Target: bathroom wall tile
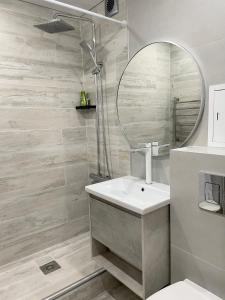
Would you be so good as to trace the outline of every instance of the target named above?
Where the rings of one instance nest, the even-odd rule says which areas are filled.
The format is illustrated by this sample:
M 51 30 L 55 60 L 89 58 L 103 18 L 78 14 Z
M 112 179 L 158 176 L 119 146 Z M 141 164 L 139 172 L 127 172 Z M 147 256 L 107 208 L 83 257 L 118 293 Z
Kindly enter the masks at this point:
M 19 84 L 23 79 L 32 80 L 34 86 L 39 84 L 45 87 L 57 86 L 62 87 L 63 80 L 67 86 L 73 88 L 72 83 L 79 83 L 79 78 L 76 78 L 76 75 L 82 74 L 82 66 L 79 59 L 77 64 L 70 64 L 70 65 L 62 60 L 52 61 L 48 61 L 44 62 L 41 58 L 34 60 L 35 59 L 19 58 L 11 57 L 9 53 L 5 54 L 0 52 L 0 61 L 1 69 L 0 73 L 1 77 L 1 82 L 8 83 L 14 82 Z M 71 56 L 77 55 L 77 53 L 72 52 Z M 47 66 L 48 68 L 48 72 L 44 71 Z M 23 85 L 27 84 L 23 81 Z M 54 81 L 49 81 L 54 78 Z M 5 43 L 9 43 L 6 40 Z M 53 51 L 57 51 L 54 48 Z M 32 63 L 32 69 L 30 66 Z M 8 52 L 8 49 L 5 50 Z M 48 44 L 46 47 L 48 48 Z
M 86 145 L 86 127 L 82 127 L 78 128 L 66 128 L 62 130 L 63 143 L 67 145 L 68 144 L 72 144 L 70 145 L 77 144 L 82 144 Z
M 37 171 L 46 169 L 46 170 L 54 168 L 61 167 L 72 164 L 86 161 L 86 145 L 71 145 L 67 146 L 63 145 L 45 148 L 39 150 L 27 151 L 16 152 L 6 153 L 0 153 L 0 163 L 2 167 L 0 171 L 0 178 L 11 176 L 18 176 L 18 174 L 23 174 L 35 170 Z
M 60 226 L 64 226 L 66 223 L 76 221 L 81 218 L 87 216 L 87 210 L 88 206 L 87 204 L 87 200 L 79 200 L 76 204 L 75 210 L 72 203 L 65 204 L 57 202 L 46 205 L 45 209 L 36 210 L 32 213 L 28 214 L 24 217 L 18 217 L 5 221 L 1 222 L 1 228 L 0 239 L 1 243 L 8 243 L 12 240 L 19 241 L 23 238 L 29 235 L 34 235 L 44 231 L 51 230 Z M 20 234 L 20 239 L 18 239 L 18 231 Z M 72 212 L 76 212 L 76 214 L 72 216 Z M 73 211 L 69 211 L 70 206 Z M 70 220 L 71 216 L 73 219 Z
M 73 82 L 73 87 L 68 88 L 47 86 L 42 85 L 36 86 L 29 86 L 22 84 L 20 86 L 19 82 L 14 81 L 13 83 L 8 81 L 4 83 L 4 85 L 0 91 L 0 105 L 6 107 L 31 107 L 35 108 L 39 107 L 52 108 L 74 108 L 79 102 L 79 82 Z
M 27 16 L 28 17 L 38 17 L 47 18 L 52 14 L 52 10 L 44 7 L 38 7 L 35 5 L 25 3 L 20 3 L 19 1 L 11 0 L 2 0 L 0 4 L 0 7 L 3 9 L 8 10 L 17 15 L 18 13 L 23 15 L 23 17 Z
M 97 49 L 98 61 L 102 61 L 104 66 L 103 83 L 104 89 L 105 111 L 106 122 L 109 126 L 109 130 L 107 130 L 107 143 L 109 151 L 111 174 L 115 177 L 126 175 L 130 173 L 130 167 L 128 146 L 124 137 L 119 129 L 116 111 L 116 96 L 118 83 L 121 76 L 122 72 L 128 61 L 127 30 L 118 26 L 113 26 L 109 23 L 102 22 L 101 20 L 96 20 L 97 44 Z M 96 150 L 96 135 L 94 126 L 95 122 L 94 119 L 86 123 L 88 127 L 87 129 L 88 151 L 89 173 L 96 172 L 97 151 Z M 90 93 L 91 96 L 94 100 L 95 91 L 93 88 L 93 79 L 90 75 L 92 64 L 85 54 L 84 57 L 85 87 Z M 127 7 L 127 1 L 125 0 L 120 1 L 120 13 L 114 17 L 121 19 L 126 19 L 127 15 L 126 11 Z M 82 25 L 82 33 L 85 38 L 86 39 L 90 38 L 88 28 Z M 104 4 L 102 3 L 95 8 L 95 12 L 104 13 Z M 102 170 L 105 170 L 105 166 L 101 163 Z M 102 139 L 101 137 L 101 156 L 102 154 Z
M 33 130 L 19 131 L 21 130 L 15 131 L 0 131 L 0 153 L 7 154 L 5 153 L 21 151 L 25 149 L 27 150 L 38 149 L 45 147 L 57 145 L 63 144 L 62 143 L 61 131 L 52 129 L 53 130 Z
M 203 147 L 203 151 L 195 151 L 200 148 L 193 147 L 191 148 L 184 148 L 180 150 L 173 150 L 171 153 L 171 226 L 172 260 L 172 273 L 173 281 L 182 280 L 184 277 L 190 279 L 222 297 L 225 297 L 224 283 L 225 261 L 225 254 L 223 250 L 225 246 L 225 217 L 201 210 L 198 205 L 200 198 L 199 192 L 200 188 L 199 174 L 203 171 L 211 173 L 224 174 L 225 160 L 223 155 L 211 154 L 207 153 L 207 149 Z
M 166 156 L 158 157 L 153 158 L 152 166 L 153 170 L 153 180 L 157 182 L 169 183 L 170 181 L 170 159 L 169 161 L 167 154 Z
M 175 141 L 179 144 L 187 138 L 190 134 L 193 129 L 193 126 L 196 122 L 201 104 L 202 92 L 202 85 L 201 78 L 197 64 L 192 59 L 189 54 L 175 46 L 171 46 L 171 82 L 172 80 L 171 98 L 174 102 L 170 104 L 174 112 L 175 108 L 176 122 L 175 129 L 172 120 L 171 123 L 171 131 L 174 136 Z M 188 103 L 187 101 L 193 101 Z
M 96 149 L 95 112 L 82 114 L 74 109 L 79 102 L 79 93 L 83 79 L 82 60 L 82 54 L 80 48 L 80 29 L 77 22 L 70 22 L 75 26 L 75 31 L 63 34 L 53 35 L 45 34 L 32 26 L 38 23 L 43 22 L 52 17 L 52 10 L 13 0 L 1 2 L 0 34 L 2 45 L 0 52 L 0 83 L 2 87 L 0 94 L 0 159 L 2 166 L 0 173 L 0 192 L 1 196 L 0 211 L 0 223 L 2 227 L 0 253 L 0 264 L 5 264 L 13 260 L 64 240 L 88 229 L 88 202 L 84 188 L 88 181 L 88 174 L 93 166 L 96 171 Z M 115 102 L 116 87 L 123 68 L 127 61 L 127 31 L 117 26 L 111 32 L 111 25 L 106 27 L 100 22 L 102 33 L 101 42 L 104 47 L 98 46 L 99 59 L 105 57 L 105 65 L 107 76 L 105 83 L 110 103 L 109 108 L 109 121 L 111 128 L 113 170 L 116 177 L 129 172 L 129 156 L 122 135 L 118 138 L 118 123 L 115 116 L 115 106 L 112 118 L 110 105 Z M 90 126 L 89 137 L 89 152 L 90 164 L 87 163 L 86 126 Z M 90 94 L 94 92 L 93 77 L 88 76 L 87 84 L 90 88 Z M 121 16 L 125 15 L 126 1 L 122 1 Z M 104 6 L 100 5 L 96 10 L 103 11 Z M 100 32 L 98 27 L 98 38 L 100 41 Z M 111 139 L 107 137 L 108 147 Z M 117 44 L 116 50 L 110 53 Z
M 39 191 L 36 193 L 32 193 L 25 195 L 20 195 L 16 192 L 12 194 L 8 195 L 2 195 L 0 205 L 0 223 L 18 218 L 24 218 L 29 215 L 38 212 L 41 217 L 42 212 L 51 214 L 51 210 L 60 209 L 64 210 L 66 219 L 74 219 L 80 216 L 76 210 L 76 205 L 83 202 L 86 203 L 87 195 L 84 189 L 84 182 L 77 182 L 73 185 L 68 185 L 55 189 L 44 191 Z M 34 208 L 38 207 L 38 211 L 36 212 Z M 30 231 L 34 230 L 31 226 Z M 50 218 L 54 218 L 53 214 Z
M 65 167 L 65 171 L 66 183 L 69 184 L 75 184 L 75 183 L 80 181 L 83 182 L 87 182 L 88 178 L 88 166 L 87 162 L 82 162 L 80 163 L 79 163 L 68 166 Z
M 60 129 L 64 128 L 73 127 L 84 126 L 85 122 L 83 118 L 73 109 L 65 109 L 67 110 L 61 109 L 35 109 L 23 108 L 13 109 L 1 108 L 0 115 L 0 126 L 1 130 L 20 130 L 43 129 Z
M 7 198 L 3 198 L 0 204 L 0 211 L 1 209 L 0 217 L 1 221 L 0 222 L 1 229 L 0 238 L 1 242 L 5 241 L 16 240 L 18 239 L 18 231 L 20 232 L 20 236 L 24 236 L 33 234 L 62 225 L 63 226 L 65 222 L 73 221 L 87 215 L 88 211 L 88 205 L 87 196 L 84 190 L 84 184 L 80 184 L 79 191 L 77 187 L 78 185 L 76 182 L 76 186 L 67 186 L 49 191 L 40 193 L 32 194 L 23 197 Z
M 34 71 L 35 71 L 35 67 L 39 69 L 43 68 L 43 63 L 52 64 L 52 69 L 58 66 L 70 66 L 65 72 L 71 71 L 71 66 L 77 67 L 82 67 L 81 53 L 79 47 L 74 48 L 70 45 L 64 43 L 60 45 L 60 40 L 55 37 L 51 37 L 49 38 L 46 36 L 40 39 L 40 34 L 34 36 L 24 35 L 22 32 L 17 34 L 9 33 L 3 29 L 0 33 L 0 36 L 3 42 L 3 45 L 0 50 L 0 60 L 3 64 L 4 61 L 1 59 L 5 56 L 8 60 L 15 61 L 18 65 L 21 61 L 30 62 L 28 61 L 34 62 Z M 22 70 L 22 76 L 24 71 L 28 72 L 31 71 L 31 68 L 25 68 L 26 64 Z M 10 46 L 16 46 L 18 47 L 16 55 L 17 60 L 15 60 L 15 54 L 14 49 Z M 34 33 L 39 29 L 33 28 Z M 61 73 L 57 74 L 54 76 L 61 76 Z M 36 71 L 32 74 L 35 78 Z M 26 24 L 31 27 L 34 23 L 32 24 Z M 37 63 L 38 61 L 40 65 L 38 67 Z M 38 22 L 34 20 L 33 22 L 37 23 Z M 54 66 L 53 63 L 57 63 Z M 46 77 L 48 74 L 46 72 Z M 51 68 L 50 73 L 51 75 Z
M 3 195 L 6 193 L 8 193 L 16 191 L 22 194 L 26 193 L 27 192 L 33 192 L 44 191 L 50 189 L 56 188 L 64 185 L 65 183 L 64 174 L 64 170 L 61 168 L 57 168 L 59 169 L 55 169 L 48 171 L 46 171 L 34 172 L 20 175 L 16 177 L 6 177 L 0 178 L 0 194 Z
M 52 18 L 52 12 L 50 9 L 46 9 L 25 3 L 18 3 L 15 1 L 8 1 L 11 2 L 11 7 L 8 7 L 1 2 L 1 14 L 2 18 L 0 22 L 2 30 L 2 32 L 7 33 L 13 35 L 17 35 L 24 36 L 24 33 L 26 38 L 35 38 L 40 37 L 44 40 L 48 40 L 57 41 L 57 45 L 60 45 L 68 47 L 72 50 L 79 49 L 79 45 L 76 40 L 80 38 L 80 33 L 79 22 L 70 20 L 71 25 L 75 25 L 74 27 L 74 31 L 68 32 L 64 34 L 56 35 L 44 35 L 38 28 L 34 28 L 33 25 L 42 23 Z M 10 22 L 11 26 L 9 27 L 5 21 L 6 19 Z M 73 37 L 73 40 L 70 38 Z
M 34 234 L 22 237 L 14 241 L 7 243 L 1 244 L 0 249 L 0 264 L 3 265 L 12 261 L 34 253 L 35 252 L 39 251 L 56 244 L 64 241 L 74 236 L 87 231 L 89 228 L 88 221 L 88 217 L 84 216 L 71 222 L 65 223 L 64 224 L 54 228 Z
M 0 51 L 0 109 L 0 160 L 2 167 L 0 173 L 0 225 L 2 229 L 0 235 L 0 265 L 32 253 L 88 230 L 88 202 L 84 188 L 88 181 L 87 176 L 86 127 L 86 119 L 74 108 L 80 101 L 79 97 L 83 75 L 82 55 L 79 43 L 81 39 L 79 22 L 71 22 L 74 27 L 74 31 L 52 35 L 43 32 L 32 26 L 52 18 L 53 10 L 15 0 L 4 1 L 0 2 L 0 36 L 2 44 Z M 79 175 L 81 166 L 83 171 Z
M 224 174 L 225 160 L 223 156 L 211 155 L 181 151 L 171 151 L 171 186 L 172 184 L 171 197 L 172 201 L 171 208 L 171 224 L 172 228 L 171 241 L 174 245 L 192 254 L 202 258 L 205 261 L 225 270 L 225 254 L 223 250 L 225 246 L 225 241 L 224 237 L 225 231 L 225 218 L 214 214 L 211 214 L 202 210 L 198 207 L 199 199 L 199 175 L 200 171 L 204 170 L 208 172 Z

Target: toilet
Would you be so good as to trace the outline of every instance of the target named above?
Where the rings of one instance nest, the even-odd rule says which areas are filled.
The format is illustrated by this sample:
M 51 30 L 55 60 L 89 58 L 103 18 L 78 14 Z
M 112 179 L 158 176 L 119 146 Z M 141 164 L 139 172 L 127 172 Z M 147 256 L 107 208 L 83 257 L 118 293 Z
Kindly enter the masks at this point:
M 167 287 L 161 290 L 155 294 L 148 298 L 148 300 L 221 300 L 223 299 L 216 296 L 210 292 L 196 284 L 191 281 L 186 279 L 186 280 L 178 282 Z

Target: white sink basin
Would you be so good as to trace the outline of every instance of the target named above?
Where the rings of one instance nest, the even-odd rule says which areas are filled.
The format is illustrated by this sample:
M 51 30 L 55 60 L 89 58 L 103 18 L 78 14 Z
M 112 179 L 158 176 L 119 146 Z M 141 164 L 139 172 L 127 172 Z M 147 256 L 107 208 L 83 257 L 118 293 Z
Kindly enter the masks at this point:
M 159 208 L 169 204 L 170 200 L 170 189 L 168 185 L 153 182 L 152 184 L 148 185 L 142 179 L 130 176 L 128 176 L 119 178 L 87 186 L 85 188 L 88 193 L 103 199 L 109 202 L 137 213 L 143 215 L 147 213 L 151 212 Z

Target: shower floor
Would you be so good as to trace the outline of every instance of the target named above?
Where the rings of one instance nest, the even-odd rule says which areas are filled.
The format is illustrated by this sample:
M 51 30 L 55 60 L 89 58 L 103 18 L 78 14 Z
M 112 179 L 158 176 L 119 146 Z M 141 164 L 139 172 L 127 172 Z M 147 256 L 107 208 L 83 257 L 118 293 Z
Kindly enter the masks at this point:
M 90 243 L 89 232 L 78 236 L 37 253 L 4 266 L 0 267 L 0 299 L 9 300 L 21 300 L 26 299 L 39 300 L 44 298 L 73 283 L 99 269 L 95 262 L 91 258 Z M 59 269 L 46 275 L 45 276 L 39 267 L 54 260 L 62 267 Z

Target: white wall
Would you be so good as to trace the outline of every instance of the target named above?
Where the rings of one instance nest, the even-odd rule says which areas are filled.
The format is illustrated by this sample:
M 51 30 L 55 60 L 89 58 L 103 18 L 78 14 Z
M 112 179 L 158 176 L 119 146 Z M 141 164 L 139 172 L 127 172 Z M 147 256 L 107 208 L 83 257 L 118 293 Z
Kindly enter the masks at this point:
M 208 91 L 208 85 L 225 82 L 225 31 L 224 20 L 225 2 L 221 0 L 140 0 L 129 0 L 128 11 L 128 16 L 130 33 L 129 35 L 130 57 L 138 50 L 145 45 L 155 41 L 165 40 L 175 42 L 190 50 L 200 63 L 206 82 L 206 105 L 203 119 L 199 128 L 192 141 L 193 144 L 200 145 L 207 145 L 207 139 Z M 169 173 L 164 170 L 160 170 L 163 172 Z M 162 180 L 166 180 L 164 176 Z

